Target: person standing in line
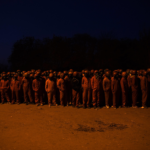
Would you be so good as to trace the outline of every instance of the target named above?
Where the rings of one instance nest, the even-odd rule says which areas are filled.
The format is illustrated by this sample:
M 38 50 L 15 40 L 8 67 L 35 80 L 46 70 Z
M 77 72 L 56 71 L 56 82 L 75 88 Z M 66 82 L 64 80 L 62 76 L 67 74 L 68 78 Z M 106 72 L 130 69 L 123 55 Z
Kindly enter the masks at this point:
M 49 107 L 51 107 L 52 104 L 57 106 L 56 101 L 56 81 L 53 76 L 53 73 L 50 73 L 49 76 L 50 77 L 46 80 L 45 85 L 45 91 L 47 92 L 48 102 Z
M 147 75 L 147 71 L 143 71 L 143 76 L 141 78 L 141 84 L 142 98 L 142 107 L 140 108 L 145 108 L 147 105 L 148 91 L 148 82 Z
M 137 74 L 136 70 L 133 70 L 132 73 L 131 85 L 132 93 L 132 106 L 133 108 L 137 108 L 137 104 L 138 94 L 138 83 Z
M 60 102 L 61 106 L 65 106 L 66 104 L 66 87 L 64 77 L 64 73 L 61 73 L 60 76 L 60 78 L 57 83 L 57 86 L 59 90 L 60 96 Z
M 120 82 L 122 94 L 122 107 L 125 108 L 128 104 L 128 85 L 127 76 L 126 72 L 122 72 L 122 77 Z
M 73 74 L 73 78 L 71 82 L 72 84 L 72 106 L 75 107 L 75 105 L 78 109 L 79 107 L 80 93 L 80 88 L 81 82 L 80 84 L 79 76 L 78 72 L 75 71 Z
M 88 70 L 85 70 L 85 73 L 83 77 L 82 78 L 82 83 L 81 83 L 83 91 L 82 95 L 83 97 L 83 107 L 85 110 L 86 106 L 88 108 L 90 108 L 90 104 L 91 90 L 91 80 Z
M 106 71 L 105 76 L 103 80 L 103 88 L 105 96 L 105 102 L 106 108 L 109 108 L 110 106 L 111 90 L 111 85 L 110 72 L 108 71 Z
M 43 106 L 42 99 L 42 95 L 41 90 L 42 92 L 41 87 L 42 89 L 42 84 L 40 78 L 40 74 L 37 72 L 34 76 L 35 78 L 32 83 L 32 88 L 34 92 L 35 99 L 35 103 L 38 107 L 39 106 L 41 102 L 41 106 Z

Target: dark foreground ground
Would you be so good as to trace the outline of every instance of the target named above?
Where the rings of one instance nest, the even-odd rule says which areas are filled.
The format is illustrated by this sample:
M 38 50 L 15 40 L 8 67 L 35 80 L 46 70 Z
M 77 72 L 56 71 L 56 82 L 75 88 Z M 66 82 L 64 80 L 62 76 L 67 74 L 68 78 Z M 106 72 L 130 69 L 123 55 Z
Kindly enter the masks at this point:
M 119 108 L 115 110 L 113 108 L 107 109 L 103 108 L 98 110 L 92 109 L 85 109 L 81 108 L 79 109 L 70 107 L 53 106 L 50 108 L 46 105 L 38 107 L 34 105 L 30 105 L 26 106 L 25 104 L 16 105 L 4 104 L 0 104 L 0 150 L 81 150 L 109 150 L 143 150 L 150 149 L 150 108 L 146 109 L 136 108 L 138 109 L 130 108 Z

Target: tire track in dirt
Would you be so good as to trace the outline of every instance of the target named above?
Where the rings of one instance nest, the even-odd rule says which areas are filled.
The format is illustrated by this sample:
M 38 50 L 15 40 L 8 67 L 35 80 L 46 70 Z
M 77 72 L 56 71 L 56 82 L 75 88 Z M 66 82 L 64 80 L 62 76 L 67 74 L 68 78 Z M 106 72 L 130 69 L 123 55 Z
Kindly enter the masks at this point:
M 103 123 L 105 122 L 95 120 L 96 124 L 97 122 L 98 127 L 93 126 L 89 126 L 80 124 L 78 124 L 78 128 L 73 130 L 79 131 L 88 132 L 105 132 L 107 130 L 123 130 L 129 127 L 127 125 L 112 123 Z

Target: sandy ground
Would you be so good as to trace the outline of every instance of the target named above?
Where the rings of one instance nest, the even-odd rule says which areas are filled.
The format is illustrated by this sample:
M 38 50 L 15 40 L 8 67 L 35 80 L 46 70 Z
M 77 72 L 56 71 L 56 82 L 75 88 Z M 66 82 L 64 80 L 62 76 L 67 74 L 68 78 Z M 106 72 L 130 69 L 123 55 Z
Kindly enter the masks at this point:
M 33 149 L 40 150 L 65 150 L 101 150 L 99 149 L 108 150 L 106 149 L 113 150 L 141 150 L 150 149 L 150 108 L 146 109 L 136 108 L 138 109 L 130 108 L 106 109 L 104 108 L 97 110 L 93 108 L 89 109 L 85 109 L 81 108 L 79 109 L 71 107 L 53 106 L 49 109 L 48 105 L 41 106 L 20 104 L 21 105 L 0 104 L 0 150 L 35 150 Z

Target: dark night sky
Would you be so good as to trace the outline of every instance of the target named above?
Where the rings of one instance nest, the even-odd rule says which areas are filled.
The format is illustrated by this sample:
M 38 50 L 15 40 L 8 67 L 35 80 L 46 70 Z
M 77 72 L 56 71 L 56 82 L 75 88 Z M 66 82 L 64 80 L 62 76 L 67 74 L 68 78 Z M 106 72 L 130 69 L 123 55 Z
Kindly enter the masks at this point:
M 22 38 L 28 36 L 33 36 L 36 38 L 41 38 L 48 37 L 52 38 L 53 35 L 71 37 L 75 34 L 80 33 L 87 33 L 93 36 L 97 37 L 103 32 L 112 32 L 115 38 L 121 38 L 138 38 L 139 30 L 150 27 L 150 0 L 104 0 L 103 2 L 99 0 L 0 0 L 0 61 L 6 62 L 7 58 L 11 54 L 11 50 L 13 43 Z

